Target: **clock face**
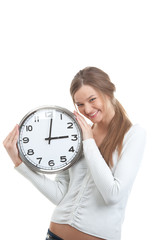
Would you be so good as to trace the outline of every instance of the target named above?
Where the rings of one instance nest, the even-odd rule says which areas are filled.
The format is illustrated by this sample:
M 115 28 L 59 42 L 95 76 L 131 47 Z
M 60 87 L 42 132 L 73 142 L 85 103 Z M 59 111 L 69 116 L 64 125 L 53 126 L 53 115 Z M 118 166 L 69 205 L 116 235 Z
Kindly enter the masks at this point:
M 82 136 L 80 127 L 74 116 L 71 112 L 66 109 L 59 107 L 42 107 L 35 110 L 27 114 L 22 120 L 20 124 L 20 130 L 18 143 L 18 147 L 20 155 L 23 161 L 31 168 L 36 171 L 47 173 L 55 173 L 65 169 L 71 166 L 75 161 L 79 159 L 82 151 Z

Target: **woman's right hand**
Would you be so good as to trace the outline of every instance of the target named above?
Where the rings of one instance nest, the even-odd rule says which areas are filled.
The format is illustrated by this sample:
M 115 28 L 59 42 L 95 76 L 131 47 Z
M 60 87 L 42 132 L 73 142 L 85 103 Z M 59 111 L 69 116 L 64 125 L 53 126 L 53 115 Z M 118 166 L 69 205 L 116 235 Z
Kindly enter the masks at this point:
M 15 167 L 19 166 L 22 162 L 21 158 L 20 160 L 18 149 L 17 146 L 17 142 L 19 134 L 19 127 L 17 124 L 14 128 L 9 134 L 3 142 L 3 144 L 10 157 L 15 165 Z

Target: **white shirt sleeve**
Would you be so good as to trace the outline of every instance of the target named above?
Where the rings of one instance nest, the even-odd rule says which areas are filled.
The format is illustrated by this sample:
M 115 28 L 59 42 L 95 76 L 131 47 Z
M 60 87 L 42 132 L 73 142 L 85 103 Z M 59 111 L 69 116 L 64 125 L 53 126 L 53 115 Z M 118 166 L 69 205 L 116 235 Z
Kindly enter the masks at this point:
M 132 186 L 134 180 L 137 174 L 141 160 L 143 155 L 145 144 L 146 135 L 145 130 L 138 125 L 134 125 L 126 134 L 123 141 L 123 146 L 120 158 L 117 163 L 114 173 L 113 174 L 111 170 L 103 158 L 96 144 L 94 139 L 87 139 L 83 141 L 83 148 L 86 161 L 89 168 L 94 181 L 101 194 L 103 198 L 106 203 L 116 203 L 123 198 L 124 194 L 127 194 L 130 190 Z
M 63 198 L 66 193 L 68 189 L 69 179 L 69 175 L 68 170 L 66 170 L 56 175 L 55 180 L 52 180 L 48 178 L 44 175 L 36 172 L 34 172 L 27 167 L 24 163 L 22 163 L 17 167 L 15 169 L 30 181 L 38 190 L 50 200 L 53 204 L 58 205 Z

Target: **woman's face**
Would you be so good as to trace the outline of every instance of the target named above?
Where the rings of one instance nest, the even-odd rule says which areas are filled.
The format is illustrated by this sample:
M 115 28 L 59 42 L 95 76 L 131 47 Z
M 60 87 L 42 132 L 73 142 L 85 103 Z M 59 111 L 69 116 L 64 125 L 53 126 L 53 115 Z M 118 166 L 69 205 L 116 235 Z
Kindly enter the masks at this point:
M 89 119 L 94 123 L 106 122 L 106 119 L 111 117 L 110 116 L 112 113 L 113 115 L 113 106 L 110 100 L 110 97 L 106 95 L 103 98 L 101 94 L 92 87 L 88 85 L 84 85 L 75 93 L 74 98 L 75 104 L 76 104 L 80 113 Z

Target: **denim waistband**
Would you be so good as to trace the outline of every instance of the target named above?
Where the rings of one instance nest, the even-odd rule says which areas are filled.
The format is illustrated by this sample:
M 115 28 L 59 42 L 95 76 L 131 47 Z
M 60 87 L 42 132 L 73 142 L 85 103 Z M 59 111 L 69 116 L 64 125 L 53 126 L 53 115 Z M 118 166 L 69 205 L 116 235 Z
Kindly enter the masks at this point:
M 46 235 L 46 240 L 63 240 L 63 239 L 53 233 L 48 229 L 47 236 Z

